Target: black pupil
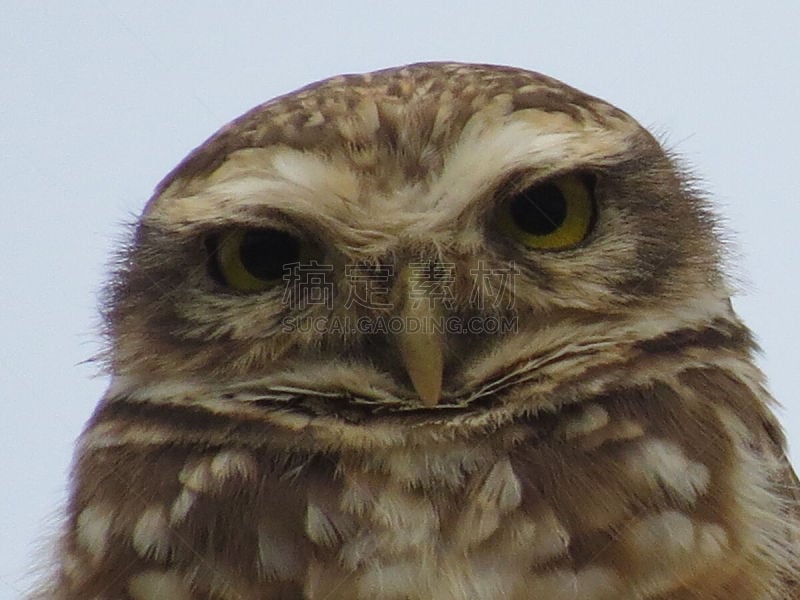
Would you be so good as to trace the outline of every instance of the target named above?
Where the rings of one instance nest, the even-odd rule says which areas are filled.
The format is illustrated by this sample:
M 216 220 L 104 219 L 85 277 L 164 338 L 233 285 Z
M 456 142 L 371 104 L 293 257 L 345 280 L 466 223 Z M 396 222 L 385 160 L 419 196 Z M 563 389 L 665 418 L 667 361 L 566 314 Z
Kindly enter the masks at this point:
M 557 230 L 563 223 L 567 214 L 567 205 L 562 193 L 555 184 L 542 184 L 527 189 L 513 197 L 510 204 L 510 210 L 511 216 L 516 226 L 527 233 L 540 236 L 549 234 Z
M 239 248 L 241 262 L 245 269 L 256 278 L 263 280 L 281 279 L 286 264 L 299 262 L 300 252 L 300 241 L 293 236 L 285 232 L 277 230 L 255 230 L 245 233 Z

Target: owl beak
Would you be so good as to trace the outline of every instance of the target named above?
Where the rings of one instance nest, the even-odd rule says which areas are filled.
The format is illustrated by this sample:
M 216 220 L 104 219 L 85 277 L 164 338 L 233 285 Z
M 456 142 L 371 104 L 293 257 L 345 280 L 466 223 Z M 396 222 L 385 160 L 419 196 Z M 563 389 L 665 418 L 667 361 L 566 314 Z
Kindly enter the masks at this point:
M 412 297 L 410 292 L 409 269 L 405 266 L 400 273 L 395 288 L 395 299 L 401 303 L 400 314 L 405 325 L 402 331 L 397 334 L 397 345 L 406 371 L 421 402 L 428 407 L 436 406 L 440 402 L 443 371 L 443 344 L 442 335 L 431 327 L 439 312 L 432 299 L 427 297 Z

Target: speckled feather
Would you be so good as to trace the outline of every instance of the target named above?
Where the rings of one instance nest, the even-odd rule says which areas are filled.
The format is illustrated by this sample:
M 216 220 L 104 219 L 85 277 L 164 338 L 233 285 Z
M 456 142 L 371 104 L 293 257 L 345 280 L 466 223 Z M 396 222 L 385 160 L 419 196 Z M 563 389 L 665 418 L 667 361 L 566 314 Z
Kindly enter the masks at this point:
M 58 600 L 307 600 L 800 599 L 800 494 L 760 371 L 754 366 L 752 336 L 731 310 L 714 217 L 691 181 L 651 136 L 624 112 L 545 76 L 503 66 L 426 64 L 326 80 L 259 106 L 220 130 L 172 171 L 149 202 L 108 293 L 107 319 L 112 383 L 79 441 L 56 572 L 34 597 Z M 468 268 L 516 263 L 521 274 L 507 291 L 514 303 L 519 330 L 512 335 L 445 335 L 441 397 L 434 407 L 422 403 L 402 365 L 397 335 L 284 331 L 279 324 L 292 312 L 278 293 L 232 294 L 208 276 L 205 240 L 211 232 L 230 227 L 278 227 L 304 238 L 335 268 L 358 261 L 396 266 L 391 284 L 401 288 L 400 265 L 415 259 L 456 264 L 451 316 L 505 315 L 476 311 Z M 556 252 L 526 252 L 491 229 L 498 192 L 511 181 L 535 182 L 572 170 L 595 175 L 598 213 L 591 235 L 579 246 Z M 386 310 L 342 306 L 342 284 L 337 282 L 334 307 L 307 306 L 304 317 L 374 317 Z

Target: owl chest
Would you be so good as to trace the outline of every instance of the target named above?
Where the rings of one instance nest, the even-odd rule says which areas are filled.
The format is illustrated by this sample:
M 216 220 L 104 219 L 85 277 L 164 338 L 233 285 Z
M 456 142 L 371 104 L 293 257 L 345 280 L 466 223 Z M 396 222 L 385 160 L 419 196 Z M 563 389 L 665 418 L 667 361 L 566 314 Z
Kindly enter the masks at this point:
M 138 456 L 117 446 L 89 453 L 80 466 L 85 481 L 94 473 L 115 473 L 99 486 L 86 486 L 76 511 L 70 553 L 78 567 L 66 575 L 75 578 L 76 598 L 93 597 L 87 592 L 102 588 L 103 573 L 136 571 L 128 581 L 120 575 L 120 585 L 146 590 L 171 583 L 192 593 L 174 598 L 260 598 L 324 600 L 518 600 L 559 598 L 592 599 L 657 597 L 688 585 L 726 585 L 708 575 L 730 573 L 721 567 L 745 552 L 729 517 L 743 510 L 728 502 L 729 476 L 701 459 L 712 455 L 677 435 L 646 434 L 641 420 L 615 411 L 612 405 L 585 404 L 567 413 L 549 428 L 500 431 L 495 435 L 359 453 L 296 455 L 281 448 L 241 447 L 187 453 L 183 448 L 155 448 Z M 738 488 L 754 476 L 737 475 Z M 724 438 L 716 435 L 710 442 L 719 445 Z M 134 598 L 159 598 L 142 593 Z
M 518 452 L 475 451 L 462 448 L 455 458 L 420 453 L 428 458 L 419 462 L 405 456 L 381 457 L 379 469 L 365 459 L 355 467 L 341 463 L 327 486 L 310 487 L 302 520 L 308 561 L 301 576 L 307 598 L 450 599 L 454 600 L 564 598 L 599 599 L 623 597 L 642 586 L 662 593 L 709 570 L 726 555 L 729 540 L 724 529 L 695 512 L 708 485 L 708 468 L 689 459 L 678 445 L 640 435 L 613 436 L 613 449 L 546 444 Z M 637 498 L 653 506 L 645 514 L 635 509 Z M 669 564 L 670 577 L 663 578 L 664 565 Z
M 703 577 L 732 554 L 729 527 L 711 518 L 722 513 L 709 494 L 711 475 L 707 466 L 692 459 L 681 444 L 643 435 L 633 427 L 613 428 L 598 442 L 604 419 L 581 416 L 585 443 L 543 442 L 509 448 L 486 440 L 434 450 L 415 448 L 396 453 L 317 458 L 286 466 L 284 455 L 240 448 L 172 458 L 162 451 L 142 459 L 142 467 L 110 479 L 101 492 L 110 498 L 95 497 L 76 517 L 73 554 L 97 567 L 79 580 L 81 593 L 100 585 L 100 574 L 142 564 L 130 585 L 157 585 L 165 576 L 220 598 L 362 599 L 437 600 L 652 597 Z M 153 485 L 153 473 L 171 473 L 177 465 L 181 468 L 160 487 Z M 651 595 L 625 596 L 634 588 L 652 591 Z M 130 490 L 159 492 L 149 499 Z
M 304 520 L 304 534 L 313 546 L 304 585 L 309 598 L 505 598 L 524 597 L 524 574 L 534 562 L 546 563 L 566 553 L 569 536 L 552 511 L 543 507 L 535 515 L 522 507 L 522 487 L 508 456 L 486 463 L 467 476 L 452 469 L 449 480 L 418 487 L 400 479 L 344 469 L 335 487 L 309 497 Z

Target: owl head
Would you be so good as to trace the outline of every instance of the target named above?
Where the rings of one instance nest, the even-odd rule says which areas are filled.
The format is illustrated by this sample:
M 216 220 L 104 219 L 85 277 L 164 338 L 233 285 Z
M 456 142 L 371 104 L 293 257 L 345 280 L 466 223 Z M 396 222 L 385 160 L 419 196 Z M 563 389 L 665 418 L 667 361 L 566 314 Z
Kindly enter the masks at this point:
M 195 401 L 233 397 L 286 423 L 376 424 L 404 420 L 421 426 L 428 422 L 495 423 L 570 400 L 571 390 L 590 381 L 599 386 L 609 365 L 622 365 L 645 339 L 670 347 L 669 335 L 730 311 L 713 219 L 691 182 L 661 145 L 631 117 L 609 104 L 541 75 L 513 68 L 460 64 L 420 64 L 368 74 L 336 77 L 260 105 L 222 128 L 193 152 L 161 182 L 142 215 L 108 295 L 109 362 L 117 382 L 134 382 L 150 396 L 185 394 Z

